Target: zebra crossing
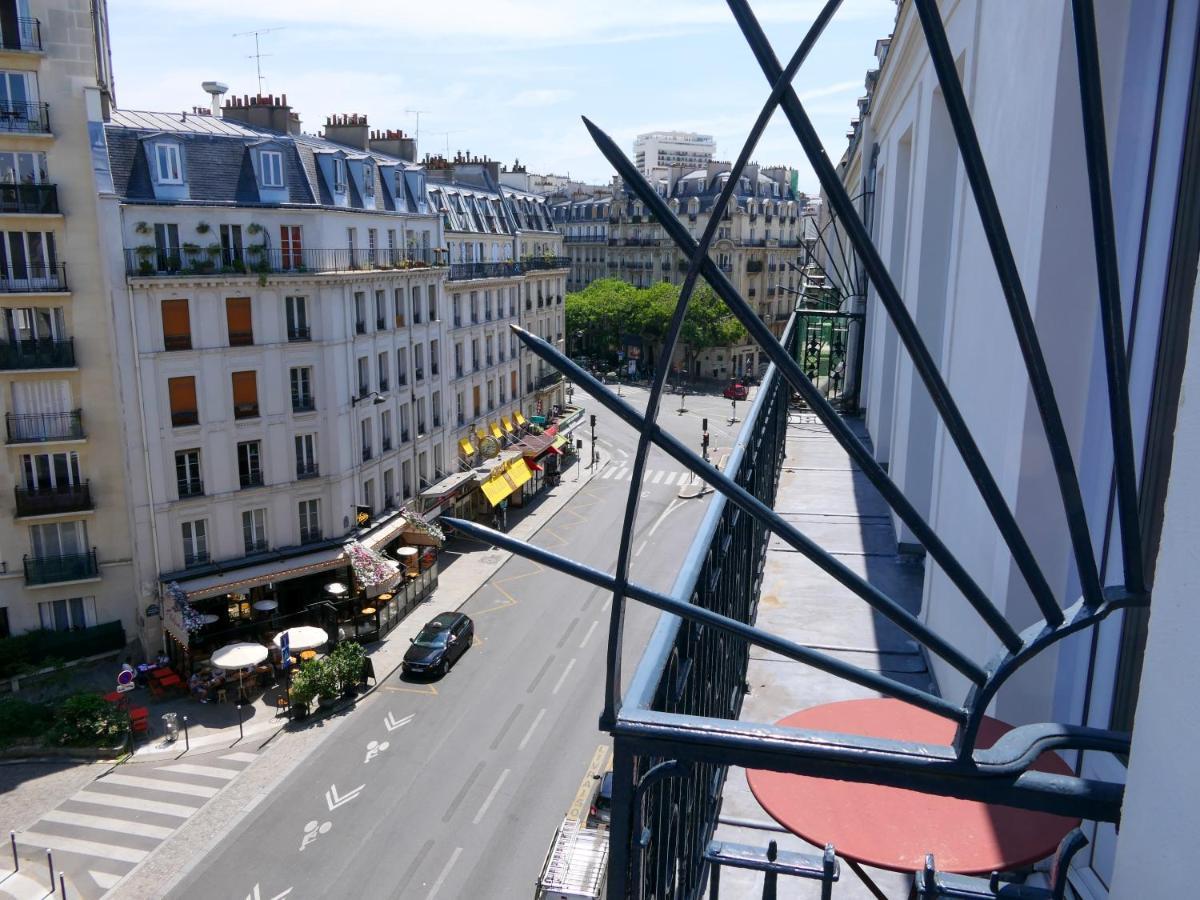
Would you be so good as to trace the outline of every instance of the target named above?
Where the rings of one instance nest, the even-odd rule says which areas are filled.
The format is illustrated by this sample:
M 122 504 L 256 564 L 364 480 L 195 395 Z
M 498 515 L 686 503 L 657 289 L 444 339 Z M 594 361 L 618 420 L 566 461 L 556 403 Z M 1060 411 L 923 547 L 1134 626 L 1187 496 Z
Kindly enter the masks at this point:
M 650 485 L 683 485 L 692 477 L 691 473 L 669 470 L 646 469 L 644 475 L 643 484 Z M 631 462 L 621 461 L 616 461 L 604 467 L 595 477 L 602 480 L 630 482 L 633 470 Z
M 73 897 L 98 900 L 224 787 L 257 758 L 255 752 L 220 752 L 151 764 L 121 766 L 92 782 L 16 836 L 18 851 L 22 861 L 20 872 L 5 878 L 0 872 L 0 898 L 16 900 L 44 896 L 50 892 L 46 850 L 52 851 L 55 871 L 65 873 Z

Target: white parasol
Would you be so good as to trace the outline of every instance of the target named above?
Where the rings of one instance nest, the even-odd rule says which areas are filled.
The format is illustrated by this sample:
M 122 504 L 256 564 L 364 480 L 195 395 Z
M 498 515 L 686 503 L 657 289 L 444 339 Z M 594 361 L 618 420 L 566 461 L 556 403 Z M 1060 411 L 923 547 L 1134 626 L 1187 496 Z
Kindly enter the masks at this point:
M 288 637 L 290 650 L 296 652 L 321 646 L 328 641 L 328 636 L 323 629 L 313 626 L 297 626 L 281 632 L 274 637 L 274 644 L 281 649 L 285 633 Z
M 253 609 L 260 611 L 272 611 L 278 608 L 278 601 L 271 599 L 265 599 L 253 602 Z
M 263 662 L 268 657 L 268 650 L 265 646 L 255 643 L 240 642 L 227 645 L 213 652 L 211 656 L 211 664 L 218 668 L 228 670 L 240 669 Z

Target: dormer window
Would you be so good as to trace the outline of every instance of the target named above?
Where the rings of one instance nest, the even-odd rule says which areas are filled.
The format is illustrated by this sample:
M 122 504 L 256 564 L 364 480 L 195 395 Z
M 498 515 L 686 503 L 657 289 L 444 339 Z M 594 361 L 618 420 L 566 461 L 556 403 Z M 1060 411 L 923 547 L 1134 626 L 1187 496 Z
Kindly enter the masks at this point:
M 375 192 L 374 169 L 371 162 L 367 162 L 363 164 L 363 173 L 364 195 L 369 197 L 374 196 Z
M 284 188 L 283 169 L 283 160 L 282 153 L 278 151 L 264 151 L 260 153 L 261 180 L 263 187 L 274 188 Z
M 335 157 L 332 161 L 332 170 L 333 174 L 334 190 L 339 193 L 344 192 L 347 186 L 346 179 L 346 165 L 343 159 Z
M 179 184 L 183 183 L 180 150 L 179 145 L 172 143 L 160 143 L 155 145 L 155 157 L 158 182 L 166 184 Z

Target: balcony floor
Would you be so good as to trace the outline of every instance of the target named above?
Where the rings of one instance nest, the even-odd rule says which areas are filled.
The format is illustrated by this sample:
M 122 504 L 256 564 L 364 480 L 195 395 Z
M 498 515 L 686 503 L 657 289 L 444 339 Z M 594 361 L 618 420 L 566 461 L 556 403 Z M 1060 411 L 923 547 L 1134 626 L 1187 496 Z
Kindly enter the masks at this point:
M 920 609 L 924 566 L 896 552 L 896 537 L 886 504 L 813 414 L 790 414 L 786 457 L 775 509 L 838 559 L 915 613 Z M 774 536 L 768 550 L 757 624 L 778 635 L 812 646 L 852 663 L 924 689 L 933 687 L 918 646 L 897 628 Z M 839 700 L 877 697 L 876 693 L 759 648 L 752 648 L 747 680 L 751 688 L 743 706 L 742 721 L 772 722 L 801 709 Z M 735 818 L 775 825 L 748 790 L 744 769 L 731 767 L 723 794 L 722 818 Z M 819 849 L 788 833 L 720 824 L 714 839 L 765 847 L 772 838 L 778 841 L 780 850 L 819 853 Z M 761 898 L 762 874 L 724 867 L 721 876 L 721 898 Z M 839 900 L 870 900 L 872 895 L 844 863 L 833 896 Z M 907 898 L 912 877 L 866 868 L 888 897 Z M 820 897 L 820 883 L 792 878 L 780 878 L 780 896 L 813 900 Z M 867 439 L 861 420 L 850 420 L 859 437 Z

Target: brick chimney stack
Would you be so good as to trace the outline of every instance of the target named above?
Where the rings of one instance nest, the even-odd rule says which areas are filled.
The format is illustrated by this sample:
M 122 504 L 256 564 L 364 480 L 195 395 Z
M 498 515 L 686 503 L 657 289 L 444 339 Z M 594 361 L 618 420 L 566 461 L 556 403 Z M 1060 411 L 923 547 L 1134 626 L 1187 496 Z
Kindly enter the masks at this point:
M 324 135 L 326 139 L 365 151 L 369 149 L 369 129 L 367 115 L 355 114 L 330 115 L 325 122 Z
M 222 109 L 223 118 L 257 128 L 293 135 L 301 133 L 300 115 L 293 113 L 287 102 L 286 94 L 282 94 L 277 97 L 272 94 L 255 96 L 243 95 L 243 98 L 232 97 L 226 100 Z
M 377 130 L 371 131 L 369 137 L 369 150 L 397 157 L 410 162 L 416 162 L 416 145 L 414 140 L 406 135 L 400 130 L 389 129 L 385 131 Z

